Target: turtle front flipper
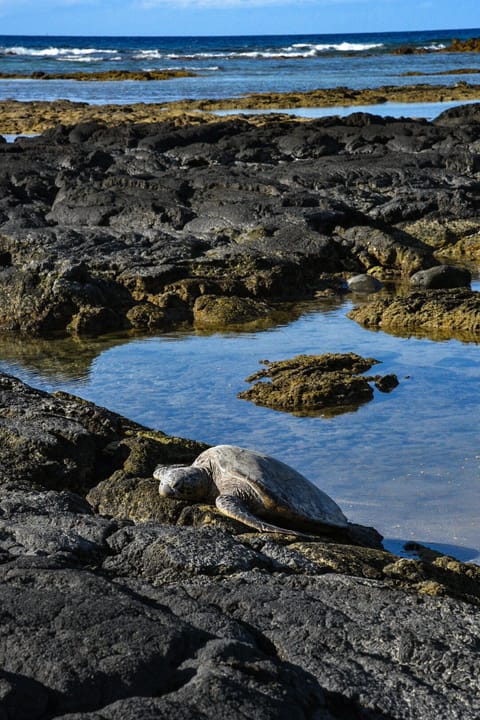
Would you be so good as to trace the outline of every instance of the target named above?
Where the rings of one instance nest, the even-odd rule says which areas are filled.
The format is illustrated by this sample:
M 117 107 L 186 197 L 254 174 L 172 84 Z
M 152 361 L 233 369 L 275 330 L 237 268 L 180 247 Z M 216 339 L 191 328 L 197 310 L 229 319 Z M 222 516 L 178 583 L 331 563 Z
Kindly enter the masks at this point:
M 233 495 L 219 495 L 216 499 L 215 503 L 217 508 L 225 515 L 242 523 L 260 532 L 271 532 L 300 537 L 306 537 L 303 533 L 297 531 L 285 529 L 267 522 L 258 517 L 253 514 L 245 501 Z

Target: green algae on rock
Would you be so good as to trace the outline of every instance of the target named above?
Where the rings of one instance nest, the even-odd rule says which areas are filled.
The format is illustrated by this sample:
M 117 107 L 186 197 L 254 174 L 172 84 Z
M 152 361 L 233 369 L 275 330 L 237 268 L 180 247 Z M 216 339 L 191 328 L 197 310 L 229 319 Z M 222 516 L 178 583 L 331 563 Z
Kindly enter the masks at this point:
M 266 303 L 249 298 L 244 298 L 233 296 L 228 297 L 211 295 L 205 295 L 200 297 L 195 301 L 193 309 L 194 325 L 202 327 L 216 327 L 223 328 L 231 326 L 249 324 L 257 321 L 264 320 L 271 314 L 272 310 Z
M 331 107 L 367 105 L 395 102 L 409 103 L 465 101 L 480 100 L 480 85 L 459 82 L 454 85 L 430 85 L 426 83 L 402 86 L 391 85 L 374 88 L 355 89 L 346 87 L 322 88 L 304 92 L 284 93 L 256 93 L 237 97 L 214 99 L 188 99 L 163 103 L 139 103 L 119 105 L 90 105 L 84 102 L 73 102 L 65 100 L 23 102 L 11 99 L 0 100 L 0 133 L 38 133 L 60 124 L 71 124 L 100 119 L 112 127 L 127 122 L 157 122 L 164 119 L 174 119 L 178 124 L 211 122 L 217 119 L 212 113 L 219 110 L 258 110 Z M 265 123 L 265 118 L 257 117 L 249 121 L 256 124 Z
M 212 505 L 190 505 L 185 501 L 160 498 L 158 491 L 158 482 L 151 478 L 128 477 L 121 470 L 91 490 L 87 498 L 94 509 L 103 516 L 145 524 L 151 535 L 154 522 L 178 528 L 180 544 L 183 532 L 193 538 L 190 528 L 209 534 L 210 544 L 216 533 L 234 538 L 233 545 L 256 551 L 262 566 L 300 576 L 305 573 L 313 575 L 332 573 L 376 580 L 406 592 L 439 597 L 451 596 L 480 606 L 480 568 L 437 553 L 431 560 L 415 560 L 399 557 L 389 552 L 376 548 L 342 543 L 332 538 L 312 535 L 306 540 L 283 536 L 246 531 L 245 526 L 223 515 Z M 159 578 L 159 566 L 148 550 L 143 562 L 138 556 L 132 571 L 142 576 L 153 564 L 155 568 L 154 578 Z M 175 569 L 177 576 L 189 565 L 189 552 L 185 550 L 184 562 Z M 145 549 L 155 538 L 151 537 L 145 541 Z M 240 570 L 240 566 L 232 566 L 231 573 Z M 173 542 L 174 532 L 170 530 L 169 542 Z M 206 572 L 196 563 L 198 573 Z M 129 530 L 130 537 L 134 540 L 134 532 Z M 137 534 L 143 533 L 140 525 Z M 111 564 L 118 566 L 118 559 Z M 222 563 L 218 562 L 219 574 Z M 202 543 L 201 532 L 198 543 Z M 161 548 L 155 547 L 154 554 Z
M 118 70 L 108 70 L 110 71 L 90 72 L 52 73 L 37 71 L 27 75 L 19 73 L 0 73 L 0 79 L 16 79 L 49 80 L 102 81 L 100 82 L 113 81 L 123 81 L 127 80 L 138 81 L 160 81 L 174 78 L 195 77 L 196 73 L 191 73 L 185 70 L 138 71 Z
M 458 223 L 458 232 L 475 242 L 478 215 L 473 174 L 477 173 L 479 103 L 445 113 L 435 121 L 386 118 L 362 113 L 302 122 L 273 117 L 259 125 L 241 118 L 211 122 L 177 116 L 162 123 L 127 123 L 114 128 L 99 120 L 71 126 L 60 125 L 38 137 L 0 144 L 3 176 L 0 209 L 0 329 L 1 333 L 95 335 L 122 330 L 166 330 L 184 323 L 217 327 L 258 320 L 263 328 L 271 321 L 267 307 L 314 298 L 319 291 L 344 292 L 338 279 L 367 272 L 384 282 L 398 281 L 437 264 L 437 248 L 417 222 L 436 223 L 448 229 Z
M 449 219 L 426 217 L 422 217 L 411 222 L 402 223 L 402 229 L 411 236 L 416 238 L 423 243 L 432 247 L 437 258 L 446 258 L 477 263 L 480 256 L 480 222 L 473 218 L 469 219 L 453 218 Z
M 455 52 L 463 53 L 464 52 L 480 52 L 480 38 L 475 37 L 463 40 L 455 37 L 448 46 L 434 46 L 429 48 L 425 47 L 418 47 L 410 45 L 406 45 L 393 50 L 393 54 L 398 55 L 427 54 L 433 54 Z
M 380 330 L 400 335 L 414 335 L 427 336 L 433 339 L 448 339 L 453 338 L 469 341 L 478 341 L 480 337 L 480 294 L 465 288 L 446 290 L 428 290 L 390 298 L 379 298 L 360 306 L 354 308 L 348 313 L 348 317 L 373 330 Z
M 238 394 L 239 398 L 249 400 L 256 404 L 300 415 L 333 415 L 358 409 L 359 406 L 373 399 L 373 390 L 370 384 L 373 380 L 380 391 L 389 392 L 399 383 L 394 375 L 367 377 L 360 374 L 367 371 L 380 361 L 371 358 L 365 359 L 353 353 L 342 354 L 300 355 L 290 359 L 276 362 L 260 361 L 267 367 L 248 377 L 245 382 L 254 383 L 252 387 Z

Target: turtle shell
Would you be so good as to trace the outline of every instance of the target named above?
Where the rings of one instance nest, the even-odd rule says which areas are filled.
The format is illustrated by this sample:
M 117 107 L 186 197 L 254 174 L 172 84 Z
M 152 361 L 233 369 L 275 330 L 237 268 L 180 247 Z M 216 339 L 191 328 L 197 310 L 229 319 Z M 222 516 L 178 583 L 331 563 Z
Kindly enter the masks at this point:
M 208 449 L 199 455 L 193 465 L 208 468 L 219 494 L 235 494 L 240 496 L 259 500 L 266 513 L 277 514 L 293 520 L 301 520 L 333 526 L 346 527 L 348 522 L 340 508 L 330 497 L 297 471 L 279 460 L 256 451 L 229 445 L 220 445 Z

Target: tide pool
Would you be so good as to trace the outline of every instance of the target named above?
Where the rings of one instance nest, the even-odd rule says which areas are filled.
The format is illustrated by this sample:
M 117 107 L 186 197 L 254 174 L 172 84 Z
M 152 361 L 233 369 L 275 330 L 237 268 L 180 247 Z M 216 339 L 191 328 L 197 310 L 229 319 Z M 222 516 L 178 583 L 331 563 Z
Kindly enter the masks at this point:
M 228 443 L 249 447 L 274 455 L 303 473 L 336 500 L 351 521 L 375 526 L 386 538 L 386 547 L 398 551 L 406 540 L 422 542 L 465 561 L 480 562 L 480 444 L 480 356 L 478 344 L 452 340 L 441 342 L 415 337 L 403 338 L 365 330 L 345 316 L 353 303 L 341 300 L 306 304 L 292 321 L 260 332 L 203 334 L 193 331 L 175 332 L 147 338 L 114 337 L 96 340 L 26 341 L 17 339 L 1 341 L 0 369 L 48 391 L 64 389 L 169 434 L 193 438 L 212 444 Z M 382 361 L 377 370 L 381 374 L 396 373 L 400 385 L 388 395 L 375 391 L 375 399 L 356 411 L 333 417 L 298 417 L 256 406 L 235 396 L 246 387 L 245 378 L 260 368 L 259 361 L 289 358 L 301 353 L 351 352 Z

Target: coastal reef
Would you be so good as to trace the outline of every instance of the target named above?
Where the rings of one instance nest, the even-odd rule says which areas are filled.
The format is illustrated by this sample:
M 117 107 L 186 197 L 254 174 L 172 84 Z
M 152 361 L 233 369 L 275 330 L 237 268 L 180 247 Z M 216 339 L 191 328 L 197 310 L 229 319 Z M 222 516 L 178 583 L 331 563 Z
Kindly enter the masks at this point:
M 195 73 L 190 73 L 184 70 L 165 70 L 157 71 L 153 70 L 147 71 L 110 70 L 97 72 L 49 73 L 41 71 L 36 71 L 28 75 L 24 75 L 16 73 L 4 73 L 0 72 L 0 79 L 59 80 L 94 81 L 120 81 L 131 80 L 140 81 L 167 80 L 175 78 L 190 77 L 195 77 Z
M 399 55 L 421 54 L 456 53 L 461 53 L 468 52 L 475 53 L 480 52 L 480 38 L 475 37 L 462 40 L 458 38 L 454 38 L 448 46 L 419 47 L 410 45 L 403 46 L 394 50 L 393 53 Z
M 379 390 L 386 392 L 391 391 L 398 383 L 398 379 L 393 375 L 389 375 L 368 377 L 361 375 L 379 362 L 371 358 L 363 358 L 353 353 L 342 354 L 300 355 L 290 359 L 273 362 L 261 361 L 265 368 L 246 378 L 246 382 L 253 384 L 250 388 L 239 393 L 238 397 L 273 409 L 291 412 L 297 415 L 334 415 L 358 409 L 363 404 L 373 399 L 374 393 L 370 383 L 374 383 Z
M 378 298 L 351 310 L 347 316 L 368 328 L 389 332 L 400 335 L 425 335 L 438 339 L 456 338 L 460 340 L 478 342 L 480 338 L 480 294 L 464 288 L 463 289 L 415 291 L 408 295 L 391 298 Z
M 341 86 L 332 88 L 321 88 L 303 92 L 273 92 L 246 94 L 229 98 L 185 99 L 163 103 L 147 103 L 94 105 L 66 100 L 43 101 L 39 100 L 25 102 L 12 99 L 0 99 L 0 133 L 40 133 L 59 124 L 69 125 L 101 120 L 111 126 L 131 122 L 161 122 L 167 119 L 184 124 L 186 115 L 188 124 L 208 122 L 216 119 L 214 113 L 218 111 L 229 111 L 236 116 L 243 110 L 281 110 L 300 108 L 348 107 L 383 104 L 388 102 L 411 103 L 470 101 L 480 100 L 480 85 L 460 81 L 452 85 L 434 85 L 423 83 L 408 85 L 393 85 L 358 89 Z M 161 79 L 149 73 L 150 77 L 130 75 L 126 77 L 122 71 L 108 71 L 108 77 L 94 77 L 98 74 L 89 73 L 85 80 L 113 80 L 120 79 L 141 80 Z M 72 79 L 81 80 L 81 74 L 72 74 Z M 459 69 L 458 74 L 465 74 L 468 69 Z M 260 118 L 259 123 L 264 124 L 266 118 Z M 116 76 L 115 72 L 122 72 L 121 76 Z
M 149 430 L 105 409 L 63 393 L 50 394 L 31 388 L 9 375 L 0 375 L 0 608 L 3 631 L 0 635 L 0 711 L 8 720 L 182 719 L 233 718 L 346 720 L 357 716 L 368 720 L 436 720 L 440 717 L 474 720 L 480 713 L 478 672 L 480 569 L 432 552 L 427 560 L 400 558 L 382 549 L 342 543 L 325 535 L 305 539 L 253 532 L 221 515 L 214 508 L 161 498 L 151 474 L 155 462 L 190 462 L 205 446 Z
M 410 275 L 440 264 L 440 257 L 476 259 L 480 233 L 478 208 L 480 105 L 475 104 L 445 112 L 434 121 L 385 118 L 361 113 L 344 118 L 332 117 L 306 122 L 278 117 L 219 119 L 175 118 L 159 123 L 127 123 L 113 128 L 100 121 L 57 126 L 39 136 L 0 143 L 0 332 L 43 336 L 63 334 L 91 336 L 119 330 L 157 331 L 187 324 L 215 328 L 260 320 L 266 323 L 281 303 L 347 291 L 347 278 L 366 272 L 384 282 L 407 282 Z

